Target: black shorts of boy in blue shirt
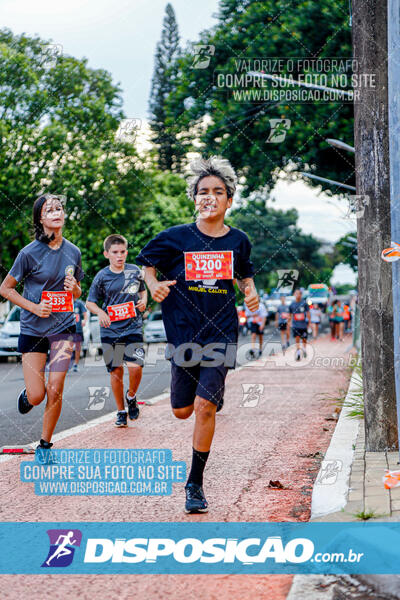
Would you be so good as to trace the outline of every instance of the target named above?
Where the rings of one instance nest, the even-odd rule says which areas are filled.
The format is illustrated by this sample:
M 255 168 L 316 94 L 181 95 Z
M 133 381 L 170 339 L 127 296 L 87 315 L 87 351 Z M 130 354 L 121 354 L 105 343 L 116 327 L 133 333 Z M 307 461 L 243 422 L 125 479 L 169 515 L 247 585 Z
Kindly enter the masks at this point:
M 127 402 L 129 418 L 133 420 L 138 418 L 139 412 L 136 395 L 141 380 L 145 354 L 143 346 L 142 325 L 142 317 L 141 313 L 145 310 L 147 302 L 147 294 L 141 269 L 135 265 L 126 263 L 128 251 L 128 244 L 126 239 L 120 235 L 113 234 L 107 237 L 104 242 L 104 255 L 109 261 L 109 265 L 97 273 L 91 285 L 86 305 L 89 311 L 99 316 L 103 356 L 107 369 L 110 374 L 110 380 L 118 411 L 115 426 L 120 427 L 127 427 L 127 413 L 125 409 L 123 379 L 125 362 L 128 369 L 129 377 L 129 386 L 125 398 Z
M 237 180 L 234 170 L 226 159 L 212 156 L 209 160 L 200 159 L 191 164 L 193 174 L 189 186 L 189 197 L 194 200 L 198 216 L 196 222 L 172 227 L 161 232 L 143 248 L 135 262 L 145 267 L 145 279 L 154 300 L 161 303 L 162 313 L 168 344 L 167 349 L 171 364 L 171 399 L 173 414 L 180 419 L 186 419 L 195 411 L 192 463 L 185 489 L 186 495 L 185 512 L 207 512 L 208 506 L 203 490 L 203 473 L 213 439 L 216 412 L 222 407 L 226 374 L 235 364 L 238 330 L 238 322 L 235 301 L 234 278 L 245 297 L 245 303 L 252 310 L 258 309 L 258 298 L 252 277 L 253 267 L 250 258 L 251 245 L 245 233 L 224 223 L 225 213 L 231 205 Z

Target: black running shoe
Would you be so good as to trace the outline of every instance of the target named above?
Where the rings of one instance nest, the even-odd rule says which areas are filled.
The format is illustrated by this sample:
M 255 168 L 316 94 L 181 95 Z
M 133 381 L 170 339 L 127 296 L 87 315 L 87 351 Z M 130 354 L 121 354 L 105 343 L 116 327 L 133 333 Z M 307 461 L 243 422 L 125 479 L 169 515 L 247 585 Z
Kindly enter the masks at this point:
M 295 359 L 296 361 L 300 361 L 301 359 L 301 351 L 299 350 L 296 351 Z
M 115 426 L 118 427 L 127 427 L 127 415 L 126 411 L 118 411 L 117 414 L 117 419 L 115 423 Z
M 204 513 L 208 512 L 208 504 L 201 486 L 192 482 L 185 486 L 186 495 L 185 512 L 189 514 L 190 513 Z
M 25 414 L 29 412 L 33 407 L 34 406 L 29 403 L 26 392 L 26 388 L 24 388 L 20 393 L 17 400 L 17 406 L 18 410 L 21 414 Z
M 136 420 L 139 416 L 140 411 L 138 405 L 137 406 L 136 394 L 133 399 L 129 399 L 128 396 L 128 392 L 126 392 L 126 396 L 125 397 L 127 402 L 129 418 L 132 420 Z
M 41 439 L 39 444 L 36 449 L 50 450 L 53 445 L 53 443 L 48 442 L 42 439 Z

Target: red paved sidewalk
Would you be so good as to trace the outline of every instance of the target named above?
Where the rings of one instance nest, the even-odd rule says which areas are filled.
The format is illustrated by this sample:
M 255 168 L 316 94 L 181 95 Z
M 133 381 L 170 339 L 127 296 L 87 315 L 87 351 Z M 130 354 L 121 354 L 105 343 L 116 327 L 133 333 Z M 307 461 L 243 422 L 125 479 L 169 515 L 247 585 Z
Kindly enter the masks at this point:
M 309 517 L 313 482 L 319 468 L 319 460 L 327 449 L 335 424 L 331 419 L 334 404 L 326 396 L 333 396 L 346 386 L 349 375 L 345 350 L 351 341 L 331 343 L 326 335 L 314 345 L 314 356 L 296 366 L 282 364 L 281 358 L 263 365 L 259 363 L 233 372 L 228 376 L 224 409 L 218 416 L 213 448 L 205 471 L 205 490 L 210 506 L 209 514 L 188 516 L 183 512 L 184 486 L 176 483 L 171 497 L 38 497 L 34 495 L 33 485 L 19 482 L 19 457 L 0 465 L 0 477 L 3 482 L 0 506 L 0 520 L 6 521 L 307 521 Z M 22 597 L 28 588 L 30 600 L 42 599 L 43 595 L 73 599 L 104 597 L 108 600 L 138 597 L 182 600 L 195 591 L 197 600 L 254 598 L 284 600 L 291 585 L 291 576 L 248 576 L 238 575 L 216 576 L 60 576 L 42 575 L 38 576 L 2 576 L 2 599 L 13 600 Z M 80 434 L 71 436 L 57 443 L 57 447 L 80 448 L 172 448 L 174 460 L 184 460 L 190 464 L 193 420 L 179 421 L 172 416 L 168 399 L 152 406 L 143 406 L 141 418 L 128 429 L 116 430 L 109 421 Z M 265 385 L 257 407 L 243 406 L 242 384 Z M 286 488 L 280 490 L 268 488 L 269 480 L 279 480 Z

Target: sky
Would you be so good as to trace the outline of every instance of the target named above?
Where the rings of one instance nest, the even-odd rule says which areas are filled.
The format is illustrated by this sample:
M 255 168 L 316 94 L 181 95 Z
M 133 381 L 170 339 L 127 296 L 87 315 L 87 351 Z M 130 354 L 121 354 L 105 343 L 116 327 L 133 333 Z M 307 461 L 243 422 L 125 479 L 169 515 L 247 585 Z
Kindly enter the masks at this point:
M 160 36 L 167 0 L 0 0 L 0 14 L 2 26 L 10 28 L 14 33 L 38 34 L 41 38 L 63 45 L 63 53 L 80 58 L 86 57 L 90 68 L 106 68 L 112 75 L 115 83 L 119 83 L 123 91 L 124 110 L 127 117 L 146 121 L 155 48 Z M 274 191 L 275 202 L 274 207 L 284 209 L 295 207 L 299 213 L 299 224 L 303 231 L 332 242 L 336 241 L 344 234 L 355 230 L 355 223 L 344 217 L 347 211 L 344 201 L 331 201 L 323 194 L 319 195 L 302 181 L 289 184 L 280 182 Z M 216 24 L 215 14 L 218 8 L 218 0 L 171 0 L 176 15 L 183 47 L 189 40 L 196 41 L 199 32 Z M 346 269 L 340 268 L 339 275 L 343 283 L 353 283 L 354 275 Z

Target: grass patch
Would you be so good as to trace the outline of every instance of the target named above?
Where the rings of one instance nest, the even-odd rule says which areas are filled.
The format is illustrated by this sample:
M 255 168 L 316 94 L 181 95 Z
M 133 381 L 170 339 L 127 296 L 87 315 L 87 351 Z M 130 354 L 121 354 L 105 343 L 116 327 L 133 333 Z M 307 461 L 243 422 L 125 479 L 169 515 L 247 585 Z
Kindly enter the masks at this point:
M 366 521 L 372 518 L 378 518 L 383 515 L 380 515 L 378 514 L 373 511 L 365 512 L 366 511 L 361 511 L 359 512 L 354 514 L 355 517 L 360 520 Z

